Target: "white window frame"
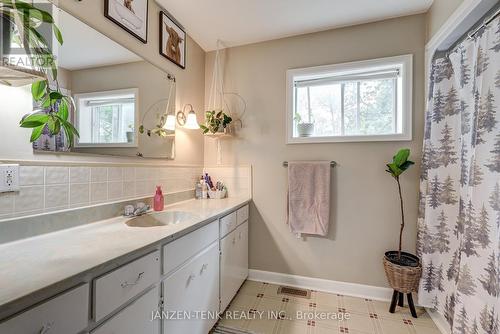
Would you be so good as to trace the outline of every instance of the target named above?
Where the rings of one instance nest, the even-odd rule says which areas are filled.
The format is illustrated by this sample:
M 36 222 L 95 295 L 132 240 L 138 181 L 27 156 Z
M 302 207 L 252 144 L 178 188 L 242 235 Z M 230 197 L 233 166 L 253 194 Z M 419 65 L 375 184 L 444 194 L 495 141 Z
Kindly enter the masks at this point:
M 399 56 L 352 62 L 337 64 L 312 67 L 287 70 L 286 75 L 286 144 L 317 143 L 352 142 L 401 141 L 412 141 L 413 99 L 413 54 L 408 54 Z M 294 131 L 295 85 L 295 77 L 322 78 L 332 74 L 336 76 L 351 75 L 368 71 L 389 69 L 393 69 L 396 65 L 399 68 L 402 79 L 402 132 L 395 134 L 373 135 L 339 136 L 305 137 L 294 137 Z
M 74 97 L 76 107 L 75 116 L 75 124 L 77 129 L 80 130 L 79 117 L 79 110 L 80 100 L 84 99 L 104 97 L 110 95 L 133 94 L 135 98 L 135 103 L 134 110 L 135 108 L 134 123 L 134 140 L 130 143 L 80 143 L 78 137 L 75 138 L 75 147 L 83 148 L 102 147 L 106 148 L 125 147 L 138 147 L 139 145 L 138 141 L 139 141 L 138 131 L 139 123 L 139 90 L 136 88 L 129 88 L 127 89 L 123 89 L 103 91 L 87 93 L 75 94 Z

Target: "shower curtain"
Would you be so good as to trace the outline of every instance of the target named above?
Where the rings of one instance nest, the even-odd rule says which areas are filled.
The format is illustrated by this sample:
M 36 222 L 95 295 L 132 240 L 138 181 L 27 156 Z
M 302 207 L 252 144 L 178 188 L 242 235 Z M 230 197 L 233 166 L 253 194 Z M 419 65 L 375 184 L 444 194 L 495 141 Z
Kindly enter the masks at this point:
M 500 18 L 496 18 L 472 39 L 466 39 L 445 55 L 435 57 L 432 64 L 428 106 L 426 117 L 421 175 L 417 249 L 423 264 L 423 274 L 419 290 L 419 304 L 436 308 L 448 322 L 453 334 L 500 334 L 500 244 L 499 240 L 500 210 Z

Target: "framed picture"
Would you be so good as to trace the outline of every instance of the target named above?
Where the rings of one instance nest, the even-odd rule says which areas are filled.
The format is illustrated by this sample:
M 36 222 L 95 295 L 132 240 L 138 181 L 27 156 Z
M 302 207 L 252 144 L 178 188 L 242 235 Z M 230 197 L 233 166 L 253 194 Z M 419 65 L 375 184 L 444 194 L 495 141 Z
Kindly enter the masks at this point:
M 183 29 L 163 11 L 160 11 L 160 54 L 168 59 L 185 70 L 186 58 L 186 34 Z
M 135 37 L 144 43 L 147 43 L 148 13 L 148 0 L 105 0 L 104 3 L 105 6 L 104 11 L 105 16 Z

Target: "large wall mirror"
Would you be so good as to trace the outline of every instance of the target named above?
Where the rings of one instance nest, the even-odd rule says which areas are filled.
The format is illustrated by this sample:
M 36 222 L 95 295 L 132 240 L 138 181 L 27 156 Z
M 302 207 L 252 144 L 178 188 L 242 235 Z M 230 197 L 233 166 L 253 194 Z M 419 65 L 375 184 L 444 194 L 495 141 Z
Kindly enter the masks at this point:
M 60 88 L 73 97 L 75 103 L 71 115 L 73 123 L 80 133 L 80 137 L 75 139 L 73 147 L 69 149 L 63 132 L 55 136 L 45 133 L 33 144 L 35 152 L 43 152 L 99 154 L 149 158 L 174 159 L 175 127 L 169 126 L 166 121 L 168 115 L 175 115 L 175 79 L 170 75 L 66 12 L 59 9 L 56 14 L 59 27 L 64 37 L 64 44 L 57 49 L 58 71 L 58 83 Z

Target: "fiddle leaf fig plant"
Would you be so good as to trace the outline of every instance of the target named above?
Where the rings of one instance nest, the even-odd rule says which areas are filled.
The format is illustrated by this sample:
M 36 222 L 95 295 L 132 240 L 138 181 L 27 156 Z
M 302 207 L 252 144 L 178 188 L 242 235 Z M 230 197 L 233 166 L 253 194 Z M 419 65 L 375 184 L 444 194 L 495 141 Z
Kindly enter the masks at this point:
M 397 181 L 400 202 L 401 216 L 401 224 L 400 229 L 399 240 L 398 259 L 402 258 L 401 257 L 402 245 L 402 236 L 405 225 L 404 206 L 401 188 L 400 181 L 400 176 L 410 167 L 415 163 L 409 160 L 410 153 L 410 149 L 400 149 L 393 158 L 393 161 L 385 165 L 388 167 L 386 171 Z
M 47 41 L 37 29 L 44 23 L 49 24 L 55 37 L 59 44 L 63 45 L 63 37 L 51 14 L 28 3 L 18 0 L 0 0 L 0 19 L 7 20 L 15 28 L 16 34 L 14 38 L 23 45 L 27 55 L 32 57 L 32 67 L 44 74 L 46 79 L 32 84 L 31 93 L 34 101 L 39 105 L 38 109 L 20 119 L 20 127 L 33 129 L 30 138 L 30 142 L 36 141 L 47 128 L 51 135 L 57 135 L 63 130 L 67 138 L 69 147 L 73 144 L 74 137 L 80 134 L 70 121 L 69 112 L 70 106 L 75 106 L 71 97 L 63 94 L 60 89 L 57 77 L 58 72 L 55 58 L 48 46 Z M 53 87 L 50 86 L 49 77 L 53 83 Z
M 210 133 L 215 134 L 222 131 L 232 122 L 232 118 L 228 115 L 221 111 L 211 110 L 213 111 L 207 111 L 205 115 L 206 121 L 204 125 L 199 125 L 204 134 Z

